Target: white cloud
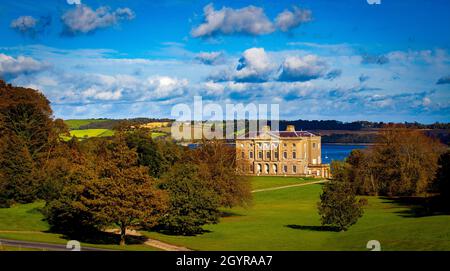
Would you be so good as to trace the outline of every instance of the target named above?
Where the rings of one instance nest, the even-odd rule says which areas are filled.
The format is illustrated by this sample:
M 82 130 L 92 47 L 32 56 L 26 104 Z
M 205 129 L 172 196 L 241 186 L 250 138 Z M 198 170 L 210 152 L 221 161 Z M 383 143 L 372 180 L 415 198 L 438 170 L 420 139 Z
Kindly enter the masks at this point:
M 27 35 L 33 38 L 38 34 L 43 33 L 46 29 L 51 23 L 51 16 L 42 16 L 38 19 L 31 16 L 20 16 L 12 21 L 10 25 L 11 28 L 20 33 L 24 35 Z
M 69 5 L 74 5 L 72 4 L 79 5 L 81 4 L 81 0 L 66 0 Z
M 206 65 L 214 65 L 222 63 L 223 59 L 223 53 L 221 52 L 201 52 L 196 55 L 195 59 L 200 62 Z
M 328 69 L 328 66 L 326 62 L 315 55 L 307 55 L 302 57 L 296 56 L 288 56 L 284 61 L 282 65 L 282 70 L 278 80 L 282 81 L 307 81 L 325 76 Z
M 213 5 L 209 4 L 203 8 L 204 14 L 205 22 L 192 30 L 190 34 L 194 37 L 212 36 L 216 34 L 225 34 L 223 35 L 238 34 L 259 35 L 271 33 L 275 30 L 272 22 L 267 17 L 262 8 L 252 6 L 248 6 L 240 9 L 236 9 L 225 7 L 219 10 L 215 10 Z
M 273 74 L 276 69 L 276 66 L 265 51 L 264 48 L 251 48 L 244 51 L 242 55 L 236 68 L 226 70 L 222 70 L 212 75 L 210 79 L 217 81 L 226 81 L 249 82 L 264 82 L 270 80 Z
M 15 29 L 21 32 L 26 32 L 30 30 L 35 28 L 37 24 L 37 19 L 31 16 L 21 16 L 11 22 L 11 28 Z
M 148 94 L 142 98 L 148 98 L 163 99 L 175 96 L 179 96 L 183 94 L 189 82 L 185 79 L 181 79 L 173 78 L 166 76 L 155 76 L 147 79 L 144 83 L 144 88 L 148 90 Z
M 73 35 L 78 34 L 82 34 L 91 33 L 97 30 L 97 29 L 109 27 L 118 24 L 119 21 L 126 20 L 132 20 L 135 16 L 134 12 L 128 8 L 119 8 L 112 12 L 110 10 L 108 7 L 100 7 L 95 10 L 92 9 L 88 6 L 81 4 L 80 5 L 76 5 L 76 7 L 66 12 L 61 18 L 65 28 L 63 33 Z
M 47 69 L 49 65 L 36 60 L 30 57 L 20 56 L 16 58 L 0 53 L 0 76 L 9 77 L 15 77 L 21 74 L 28 74 L 38 72 Z
M 294 6 L 293 11 L 287 10 L 287 9 L 282 12 L 278 14 L 275 20 L 275 24 L 281 31 L 285 32 L 297 27 L 304 23 L 308 22 L 312 20 L 312 13 L 310 10 L 304 9 Z

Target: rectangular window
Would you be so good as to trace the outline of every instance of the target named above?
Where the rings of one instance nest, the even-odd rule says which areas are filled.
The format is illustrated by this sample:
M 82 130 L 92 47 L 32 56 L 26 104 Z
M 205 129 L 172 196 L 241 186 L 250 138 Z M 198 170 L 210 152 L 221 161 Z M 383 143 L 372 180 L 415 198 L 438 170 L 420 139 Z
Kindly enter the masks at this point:
M 292 167 L 293 173 L 295 173 L 297 172 L 297 168 L 296 165 L 293 165 L 293 169 Z
M 276 151 L 274 154 L 275 159 L 278 159 L 279 157 L 279 153 Z
M 292 158 L 295 159 L 296 159 L 296 154 L 295 150 L 292 154 Z
M 253 153 L 251 150 L 249 153 L 249 158 L 252 159 L 253 159 Z
M 286 173 L 287 173 L 287 167 L 288 169 L 287 165 L 283 165 L 283 172 Z
M 262 151 L 259 151 L 258 154 L 258 159 L 262 159 L 263 158 L 263 154 Z
M 269 151 L 267 152 L 266 153 L 266 159 L 271 159 L 271 152 Z

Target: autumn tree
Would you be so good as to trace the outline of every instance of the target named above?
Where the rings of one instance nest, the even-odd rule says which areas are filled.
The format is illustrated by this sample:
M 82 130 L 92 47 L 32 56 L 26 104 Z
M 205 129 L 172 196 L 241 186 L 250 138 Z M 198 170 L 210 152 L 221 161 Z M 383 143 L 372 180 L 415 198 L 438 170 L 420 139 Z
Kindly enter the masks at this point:
M 79 225 L 78 233 L 90 228 L 101 230 L 109 226 L 119 225 L 120 231 L 120 244 L 124 245 L 126 241 L 126 232 L 130 227 L 142 225 L 154 225 L 167 208 L 167 194 L 156 187 L 156 180 L 148 175 L 148 168 L 139 165 L 137 151 L 127 146 L 124 133 L 116 133 L 112 140 L 97 138 L 82 146 L 85 158 L 81 166 L 85 175 L 79 181 L 72 184 L 65 189 L 59 199 L 49 202 L 47 216 L 50 223 L 59 229 L 68 222 L 74 222 L 73 217 L 80 218 L 81 222 L 75 222 L 75 225 Z M 74 229 L 76 234 L 78 229 Z
M 351 152 L 345 161 L 347 166 L 346 167 L 346 179 L 353 184 L 353 188 L 354 187 L 357 194 L 362 195 L 378 195 L 379 191 L 377 179 L 376 181 L 375 176 L 374 169 L 371 165 L 372 159 L 371 152 L 367 150 L 362 150 L 356 149 Z
M 126 143 L 125 135 L 121 133 L 117 133 L 110 144 L 101 146 L 96 152 L 97 159 L 96 166 L 98 173 L 97 178 L 85 184 L 85 188 L 83 192 L 81 201 L 97 219 L 119 225 L 120 229 L 120 245 L 125 244 L 126 229 L 130 227 L 143 224 L 148 225 L 155 224 L 160 215 L 165 211 L 166 207 L 167 198 L 165 193 L 155 187 L 156 180 L 148 175 L 148 168 L 138 165 L 138 156 L 135 149 L 130 149 Z
M 2 176 L 0 183 L 0 196 L 3 202 L 7 201 L 12 202 L 29 202 L 35 199 L 39 196 L 39 189 L 42 179 L 42 172 L 46 173 L 45 166 L 53 150 L 59 143 L 59 134 L 63 132 L 67 132 L 67 128 L 62 120 L 53 120 L 52 111 L 50 103 L 43 94 L 36 90 L 27 88 L 15 87 L 8 84 L 0 80 L 0 141 L 2 146 L 0 148 L 0 176 Z
M 28 149 L 21 138 L 14 135 L 12 135 L 8 138 L 0 138 L 0 207 L 8 207 L 15 202 L 22 203 L 26 203 L 34 201 L 36 199 L 39 186 L 35 178 L 35 169 L 34 162 Z
M 40 158 L 45 155 L 52 142 L 55 138 L 54 129 L 53 114 L 50 103 L 44 95 L 36 90 L 27 88 L 15 87 L 6 84 L 0 80 L 0 136 L 8 136 L 15 135 L 23 141 L 33 159 Z
M 219 209 L 219 197 L 210 185 L 209 181 L 204 178 L 205 175 L 201 173 L 201 169 L 195 165 L 181 163 L 172 167 L 167 174 L 164 175 L 161 185 L 162 188 L 167 191 L 170 197 L 168 212 L 161 218 L 159 227 L 173 234 L 190 235 L 196 234 L 202 232 L 202 226 L 206 224 L 213 224 L 218 222 L 220 214 Z
M 425 135 L 419 130 L 413 130 L 400 127 L 388 127 L 381 132 L 379 137 L 378 144 L 373 147 L 370 154 L 372 173 L 379 189 L 380 194 L 389 195 L 402 196 L 419 195 L 427 192 L 432 185 L 435 179 L 436 172 L 438 168 L 438 159 L 440 155 L 445 149 L 441 143 L 436 139 L 431 138 Z
M 248 177 L 241 175 L 236 169 L 236 158 L 235 149 L 221 141 L 215 140 L 213 141 L 204 141 L 200 147 L 191 151 L 189 158 L 192 163 L 197 165 L 201 168 L 208 169 L 204 171 L 206 175 L 205 179 L 209 180 L 209 184 L 219 196 L 220 200 L 220 205 L 224 207 L 245 206 L 251 202 L 251 186 Z

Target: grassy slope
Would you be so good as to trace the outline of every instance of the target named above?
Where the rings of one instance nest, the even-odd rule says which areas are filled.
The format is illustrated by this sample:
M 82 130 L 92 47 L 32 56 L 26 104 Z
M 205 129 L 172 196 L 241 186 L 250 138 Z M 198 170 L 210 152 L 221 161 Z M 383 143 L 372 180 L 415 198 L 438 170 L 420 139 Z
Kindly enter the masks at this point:
M 259 177 L 250 177 L 252 182 L 252 190 L 262 189 L 282 186 L 299 184 L 314 181 L 318 181 L 319 179 L 310 178 L 288 177 L 263 176 Z
M 207 233 L 193 237 L 163 235 L 159 233 L 150 232 L 145 234 L 160 240 L 200 250 L 365 250 L 366 242 L 373 239 L 381 241 L 382 250 L 450 250 L 450 215 L 440 215 L 425 217 L 410 217 L 407 212 L 411 209 L 382 198 L 368 197 L 369 203 L 362 218 L 346 232 L 340 232 L 320 231 L 318 227 L 320 223 L 316 208 L 318 197 L 321 191 L 321 185 L 312 185 L 255 193 L 252 206 L 247 209 L 239 208 L 227 210 L 228 216 L 223 218 L 219 224 L 206 226 Z M 42 215 L 37 208 L 43 207 L 43 202 L 24 205 L 17 205 L 10 209 L 0 209 L 0 237 L 21 240 L 39 241 L 57 243 L 63 243 L 67 241 L 60 235 L 45 232 L 49 227 L 42 219 Z M 269 180 L 283 185 L 290 184 L 297 182 L 296 178 L 264 177 L 254 177 L 253 182 L 253 187 L 267 187 Z M 126 249 L 134 250 L 150 248 L 140 245 L 129 245 Z M 95 245 L 99 247 L 120 248 L 114 245 Z M 23 231 L 18 233 L 9 233 L 1 232 L 6 230 Z
M 66 244 L 68 240 L 60 234 L 50 233 L 48 232 L 49 228 L 48 224 L 43 220 L 43 216 L 39 209 L 44 206 L 44 202 L 37 202 L 29 204 L 17 205 L 10 208 L 0 208 L 0 238 L 28 241 L 53 243 L 62 244 Z M 82 246 L 90 246 L 111 249 L 142 250 L 157 250 L 144 245 L 128 245 L 124 248 L 113 244 L 109 245 L 92 244 L 82 243 Z
M 406 212 L 410 209 L 380 198 L 368 197 L 369 203 L 365 210 L 364 216 L 348 232 L 332 232 L 319 230 L 320 223 L 316 207 L 321 190 L 321 184 L 312 185 L 265 192 L 255 193 L 253 206 L 247 209 L 237 208 L 228 211 L 231 215 L 223 218 L 220 224 L 206 226 L 207 233 L 193 237 L 177 236 L 171 236 L 153 232 L 147 233 L 150 237 L 200 250 L 364 250 L 368 241 L 374 239 L 380 241 L 383 250 L 450 250 L 450 215 L 423 217 L 405 217 L 402 212 Z
M 112 136 L 114 132 L 112 130 L 106 129 L 86 129 L 84 130 L 71 130 L 70 132 L 71 136 L 76 136 L 77 138 L 94 137 Z
M 69 129 L 74 130 L 81 128 L 79 127 L 81 126 L 96 122 L 103 122 L 108 120 L 94 119 L 73 119 L 71 120 L 67 120 L 63 121 L 69 126 Z

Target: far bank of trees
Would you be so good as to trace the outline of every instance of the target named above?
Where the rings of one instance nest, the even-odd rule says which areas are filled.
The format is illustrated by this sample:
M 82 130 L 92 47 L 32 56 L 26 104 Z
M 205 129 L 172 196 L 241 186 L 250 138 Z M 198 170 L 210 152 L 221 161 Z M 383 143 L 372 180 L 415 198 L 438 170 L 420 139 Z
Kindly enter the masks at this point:
M 417 196 L 424 195 L 432 191 L 437 180 L 436 177 L 439 167 L 439 160 L 446 150 L 446 146 L 442 144 L 437 140 L 429 137 L 417 130 L 412 130 L 402 127 L 390 127 L 379 134 L 377 145 L 372 146 L 366 150 L 354 150 L 344 163 L 342 175 L 342 179 L 349 182 L 352 182 L 358 194 L 365 195 L 400 196 Z
M 362 214 L 363 201 L 356 201 L 356 195 L 366 195 L 396 197 L 406 197 L 417 196 L 438 198 L 438 208 L 450 210 L 449 170 L 450 164 L 450 153 L 445 145 L 441 144 L 438 140 L 430 137 L 418 130 L 413 130 L 400 126 L 387 126 L 377 137 L 377 144 L 364 150 L 354 150 L 345 161 L 333 161 L 332 166 L 333 180 L 325 184 L 319 205 L 319 212 L 321 216 L 323 225 L 330 225 L 345 230 L 357 221 Z
M 251 201 L 250 184 L 248 179 L 238 175 L 235 169 L 235 152 L 221 142 L 209 142 L 194 150 L 179 146 L 173 142 L 166 140 L 154 141 L 148 131 L 136 129 L 124 129 L 121 125 L 113 137 L 87 139 L 80 141 L 74 138 L 66 142 L 60 138 L 60 134 L 67 134 L 68 130 L 62 120 L 54 119 L 49 101 L 42 94 L 35 90 L 10 86 L 0 80 L 0 207 L 8 207 L 16 203 L 28 203 L 40 199 L 47 201 L 43 212 L 53 231 L 59 232 L 78 238 L 111 228 L 120 228 L 120 243 L 125 244 L 126 231 L 135 227 L 165 231 L 169 233 L 188 235 L 201 233 L 203 225 L 218 222 L 221 214 L 218 208 L 249 205 Z

